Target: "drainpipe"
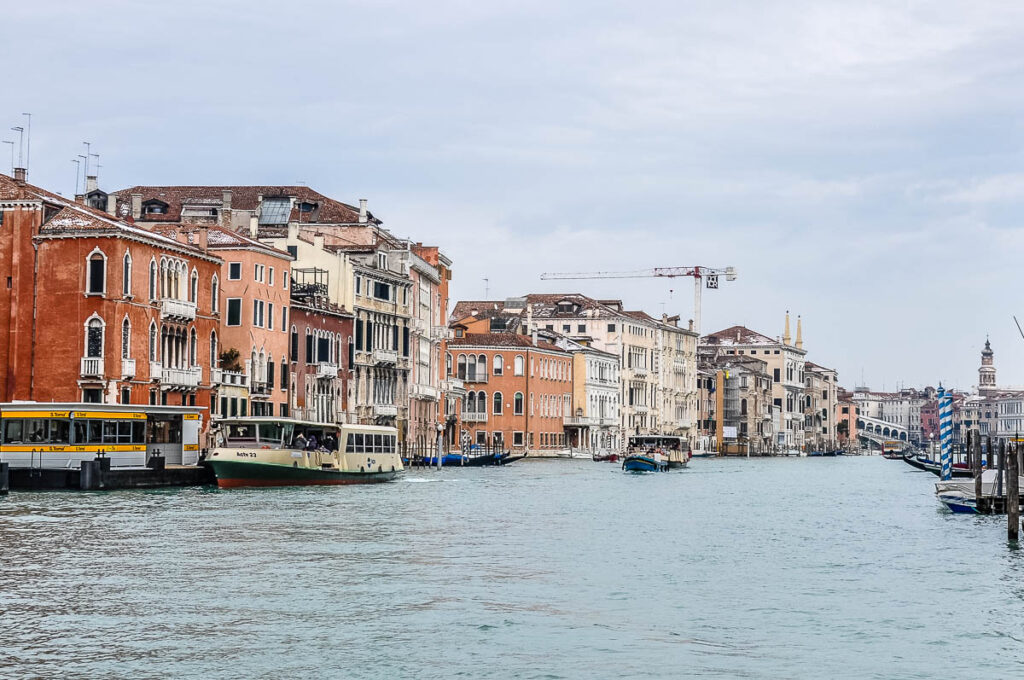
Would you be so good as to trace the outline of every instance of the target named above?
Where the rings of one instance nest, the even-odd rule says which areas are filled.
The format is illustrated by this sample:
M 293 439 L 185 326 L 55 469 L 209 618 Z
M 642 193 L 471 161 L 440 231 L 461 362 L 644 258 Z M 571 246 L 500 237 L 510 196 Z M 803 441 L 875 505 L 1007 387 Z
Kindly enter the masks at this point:
M 37 301 L 38 293 L 38 273 L 39 243 L 33 240 L 34 261 L 33 272 L 33 292 L 32 315 L 31 353 L 30 366 L 30 384 L 29 399 L 34 401 L 34 379 L 36 336 Z

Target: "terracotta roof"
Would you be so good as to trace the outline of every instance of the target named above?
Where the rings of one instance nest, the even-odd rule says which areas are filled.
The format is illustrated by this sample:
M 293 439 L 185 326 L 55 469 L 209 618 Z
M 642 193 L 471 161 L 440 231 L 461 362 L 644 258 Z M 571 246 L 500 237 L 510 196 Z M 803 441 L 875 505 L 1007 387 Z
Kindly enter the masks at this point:
M 330 198 L 306 186 L 273 186 L 263 185 L 243 186 L 136 186 L 112 192 L 117 199 L 118 209 L 124 214 L 122 205 L 126 205 L 130 213 L 132 194 L 141 194 L 143 203 L 154 199 L 168 204 L 168 213 L 153 216 L 151 221 L 176 222 L 181 219 L 182 208 L 184 204 L 220 207 L 224 190 L 232 191 L 231 210 L 255 211 L 259 206 L 261 197 L 293 197 L 297 199 L 289 217 L 289 221 L 333 224 L 342 223 L 358 223 L 359 212 L 358 208 Z M 300 213 L 297 202 L 313 203 L 316 207 L 312 213 Z M 380 223 L 372 215 L 368 211 L 368 223 Z
M 252 248 L 283 259 L 294 260 L 290 253 L 274 248 L 259 241 L 250 238 L 242 234 L 220 226 L 201 227 L 207 229 L 207 239 L 208 247 L 212 250 L 226 250 L 242 248 Z
M 711 345 L 778 345 L 782 342 L 751 330 L 743 326 L 737 325 L 705 336 L 701 338 L 701 343 Z
M 530 336 L 510 333 L 475 334 L 471 333 L 461 338 L 453 338 L 448 340 L 449 347 L 455 346 L 472 347 L 521 347 L 532 348 L 563 353 L 569 353 L 553 344 L 539 340 L 535 346 Z

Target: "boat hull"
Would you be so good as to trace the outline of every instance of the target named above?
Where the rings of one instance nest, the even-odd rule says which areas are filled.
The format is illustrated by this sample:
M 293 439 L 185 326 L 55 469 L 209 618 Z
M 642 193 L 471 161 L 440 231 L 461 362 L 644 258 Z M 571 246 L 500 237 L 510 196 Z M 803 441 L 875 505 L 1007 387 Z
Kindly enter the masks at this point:
M 669 468 L 666 460 L 658 460 L 645 456 L 629 456 L 624 459 L 622 466 L 623 470 L 629 472 L 656 472 L 665 471 Z
M 216 476 L 219 488 L 294 486 L 324 486 L 380 483 L 394 480 L 402 470 L 371 471 L 367 472 L 332 470 L 301 467 L 293 467 L 271 463 L 226 461 L 208 461 Z
M 978 514 L 976 499 L 972 496 L 967 494 L 956 492 L 937 493 L 938 499 L 952 512 L 956 514 Z

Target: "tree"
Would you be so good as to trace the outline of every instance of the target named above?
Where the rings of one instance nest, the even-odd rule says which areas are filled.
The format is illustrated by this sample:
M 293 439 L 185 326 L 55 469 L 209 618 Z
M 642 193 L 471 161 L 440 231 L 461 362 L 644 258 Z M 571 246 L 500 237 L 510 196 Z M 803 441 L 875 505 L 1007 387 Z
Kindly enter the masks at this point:
M 240 357 L 240 353 L 237 349 L 232 347 L 221 353 L 219 359 L 219 367 L 223 370 L 235 372 L 241 372 L 242 368 L 239 361 Z

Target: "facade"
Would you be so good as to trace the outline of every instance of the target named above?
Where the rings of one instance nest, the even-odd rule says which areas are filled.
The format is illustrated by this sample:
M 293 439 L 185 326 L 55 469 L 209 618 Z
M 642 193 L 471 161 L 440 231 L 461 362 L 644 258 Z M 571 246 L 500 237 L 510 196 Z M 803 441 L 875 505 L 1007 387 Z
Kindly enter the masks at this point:
M 0 268 L 10 285 L 0 290 L 0 316 L 9 337 L 0 347 L 0 400 L 25 400 L 210 406 L 212 378 L 211 352 L 207 350 L 219 327 L 219 312 L 214 304 L 213 285 L 223 262 L 209 250 L 202 233 L 192 243 L 182 234 L 178 240 L 142 229 L 101 211 L 61 197 L 26 183 L 20 169 L 13 178 L 0 175 Z
M 573 359 L 570 353 L 548 342 L 513 333 L 478 334 L 468 333 L 464 326 L 454 325 L 455 336 L 448 341 L 448 348 L 454 377 L 464 382 L 466 391 L 461 416 L 460 446 L 463 450 L 472 446 L 528 452 L 532 455 L 553 456 L 565 451 L 568 446 L 564 428 L 565 419 L 571 415 L 573 388 Z
M 857 434 L 857 418 L 859 414 L 859 409 L 853 398 L 853 394 L 844 390 L 839 390 L 837 397 L 837 408 L 836 412 L 837 430 L 837 440 L 840 446 L 848 446 L 851 441 L 855 442 Z
M 239 396 L 249 401 L 248 413 L 255 416 L 286 416 L 290 414 L 288 343 L 290 326 L 290 270 L 293 259 L 290 255 L 220 226 L 200 226 L 193 231 L 207 230 L 209 248 L 223 260 L 220 274 L 213 283 L 217 308 L 222 311 L 219 337 L 210 339 L 211 358 L 217 366 L 214 377 L 218 392 L 224 387 L 226 412 L 220 409 L 221 400 L 214 395 L 214 415 L 231 415 L 233 408 L 230 400 Z M 237 388 L 241 388 L 242 394 L 236 395 Z
M 772 379 L 772 401 L 778 415 L 774 427 L 777 446 L 802 447 L 805 435 L 803 405 L 807 404 L 804 398 L 804 367 L 806 351 L 802 345 L 802 329 L 799 321 L 795 344 L 790 344 L 789 317 L 787 313 L 784 335 L 781 340 L 776 340 L 741 326 L 734 326 L 703 337 L 701 343 L 711 349 L 717 349 L 721 357 L 754 356 L 764 361 Z
M 618 356 L 563 337 L 557 337 L 553 343 L 572 354 L 572 401 L 569 415 L 564 418 L 564 426 L 570 448 L 581 449 L 587 451 L 618 451 L 622 447 L 619 416 L 619 378 L 620 366 Z
M 351 354 L 353 342 L 353 315 L 323 298 L 304 293 L 293 286 L 289 339 L 288 373 L 281 376 L 281 386 L 287 386 L 290 399 L 285 415 L 316 422 L 349 422 L 353 420 L 348 411 L 347 394 L 351 371 Z
M 805 443 L 817 449 L 835 449 L 838 445 L 836 410 L 838 405 L 838 378 L 837 371 L 806 361 L 805 369 L 804 419 Z

